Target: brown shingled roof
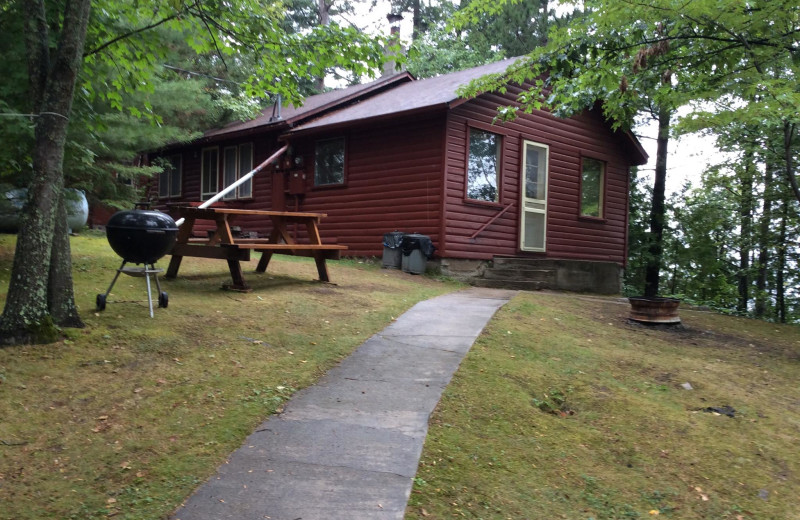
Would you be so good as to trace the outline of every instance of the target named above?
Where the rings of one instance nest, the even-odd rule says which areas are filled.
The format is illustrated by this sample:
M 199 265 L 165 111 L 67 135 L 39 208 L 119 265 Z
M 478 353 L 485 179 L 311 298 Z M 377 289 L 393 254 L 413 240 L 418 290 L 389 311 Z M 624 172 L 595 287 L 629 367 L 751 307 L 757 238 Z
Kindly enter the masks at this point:
M 201 139 L 210 139 L 221 136 L 226 136 L 258 128 L 273 126 L 277 128 L 290 127 L 295 123 L 324 112 L 330 109 L 391 85 L 414 80 L 409 73 L 400 73 L 389 76 L 382 77 L 372 82 L 335 90 L 321 94 L 307 97 L 301 107 L 288 106 L 281 109 L 281 119 L 277 121 L 269 121 L 273 113 L 273 106 L 268 107 L 262 111 L 262 115 L 252 120 L 243 122 L 233 122 L 221 128 L 213 129 L 205 132 Z
M 439 107 L 448 107 L 451 103 L 460 99 L 457 90 L 471 81 L 485 75 L 505 71 L 517 58 L 512 58 L 485 65 L 431 78 L 413 81 L 400 85 L 309 122 L 298 125 L 288 133 L 291 134 L 317 128 L 347 123 L 377 117 Z

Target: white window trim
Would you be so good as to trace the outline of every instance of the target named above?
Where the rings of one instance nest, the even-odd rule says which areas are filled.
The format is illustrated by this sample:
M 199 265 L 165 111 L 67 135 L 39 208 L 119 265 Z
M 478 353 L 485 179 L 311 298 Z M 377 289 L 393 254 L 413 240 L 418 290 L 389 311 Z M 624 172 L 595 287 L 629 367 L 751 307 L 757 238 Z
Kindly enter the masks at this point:
M 201 200 L 206 200 L 212 197 L 218 192 L 219 178 L 219 167 L 220 155 L 218 145 L 213 147 L 201 148 L 201 182 L 200 186 L 201 196 L 200 195 Z M 205 153 L 209 151 L 216 151 L 216 163 L 213 168 L 216 172 L 216 185 L 213 191 L 209 192 L 204 192 L 203 189 L 208 172 L 203 169 Z
M 246 175 L 253 169 L 253 142 L 248 142 L 236 145 L 228 146 L 222 149 L 222 178 L 223 190 Z M 251 178 L 250 183 L 250 195 L 242 195 L 241 189 L 243 184 L 238 186 L 232 191 L 223 197 L 222 200 L 253 199 L 253 182 Z M 231 150 L 233 150 L 235 162 L 234 167 L 235 171 L 233 181 L 226 178 L 227 171 L 227 164 L 225 155 Z M 245 172 L 242 171 L 242 148 L 250 146 L 250 169 Z
M 182 173 L 183 165 L 182 154 L 178 153 L 165 156 L 163 158 L 171 163 L 173 158 L 178 158 L 178 166 L 177 171 L 168 171 L 166 177 L 167 183 L 162 183 L 163 178 L 162 176 L 164 172 L 159 174 L 158 199 L 167 199 L 180 197 L 182 194 Z M 179 188 L 177 193 L 172 193 L 171 191 L 173 183 L 173 177 L 176 173 L 180 179 Z M 161 191 L 163 184 L 166 184 L 166 195 L 162 195 Z
M 231 146 L 227 146 L 222 149 L 221 157 L 222 167 L 222 182 L 223 190 L 236 181 L 239 177 L 238 145 L 233 145 Z M 234 166 L 233 179 L 229 181 L 227 167 L 227 155 L 231 150 L 234 155 Z M 234 200 L 238 198 L 238 189 L 234 189 L 223 197 L 223 200 Z
M 254 142 L 247 142 L 239 144 L 237 151 L 237 180 L 246 175 L 254 168 Z M 250 170 L 243 172 L 241 170 L 242 146 L 249 145 L 250 149 Z M 252 199 L 254 188 L 252 177 L 249 182 L 250 184 L 250 195 L 241 195 L 241 188 L 244 184 L 240 185 L 236 190 L 237 199 Z

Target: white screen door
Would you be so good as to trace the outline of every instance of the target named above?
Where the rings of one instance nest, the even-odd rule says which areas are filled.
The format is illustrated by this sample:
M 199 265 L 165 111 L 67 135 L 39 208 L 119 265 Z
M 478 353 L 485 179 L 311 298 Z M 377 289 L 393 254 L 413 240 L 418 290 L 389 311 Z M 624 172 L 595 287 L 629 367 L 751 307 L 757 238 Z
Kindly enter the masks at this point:
M 548 156 L 549 150 L 547 146 L 524 140 L 522 168 L 522 185 L 523 189 L 522 198 L 521 233 L 521 250 L 545 252 L 546 240 L 547 191 L 548 171 Z

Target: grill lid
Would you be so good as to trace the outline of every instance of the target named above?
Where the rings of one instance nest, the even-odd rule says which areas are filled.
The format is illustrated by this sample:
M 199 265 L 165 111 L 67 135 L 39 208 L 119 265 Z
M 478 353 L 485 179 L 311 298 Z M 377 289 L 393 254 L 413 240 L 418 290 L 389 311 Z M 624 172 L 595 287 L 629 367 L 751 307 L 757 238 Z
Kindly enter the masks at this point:
M 125 210 L 116 213 L 110 218 L 106 226 L 107 238 L 112 249 L 127 262 L 137 263 L 152 264 L 170 251 L 173 246 L 177 236 L 178 227 L 170 216 L 159 211 L 143 210 Z

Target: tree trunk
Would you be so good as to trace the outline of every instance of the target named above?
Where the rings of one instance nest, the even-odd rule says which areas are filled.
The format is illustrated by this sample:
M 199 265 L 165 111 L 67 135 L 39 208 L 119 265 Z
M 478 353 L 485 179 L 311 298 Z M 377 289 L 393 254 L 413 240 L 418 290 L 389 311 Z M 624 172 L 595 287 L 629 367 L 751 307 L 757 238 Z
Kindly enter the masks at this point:
M 549 16 L 549 0 L 541 0 L 540 3 L 541 6 L 540 17 L 538 21 L 539 39 L 541 46 L 545 46 L 548 41 L 548 37 L 550 21 Z
M 744 167 L 741 178 L 739 209 L 740 225 L 740 239 L 739 248 L 740 256 L 739 270 L 737 274 L 738 284 L 738 299 L 737 310 L 740 314 L 744 314 L 748 311 L 750 280 L 750 261 L 752 237 L 753 201 L 753 181 L 754 155 L 752 150 L 747 150 L 744 155 Z
M 755 305 L 755 317 L 760 318 L 764 318 L 767 306 L 767 285 L 768 273 L 767 269 L 770 261 L 770 225 L 772 218 L 772 212 L 773 192 L 772 185 L 773 173 L 771 163 L 766 165 L 764 180 L 764 193 L 761 219 L 759 223 L 759 253 L 757 271 Z
M 424 31 L 423 22 L 421 12 L 420 4 L 420 0 L 412 0 L 412 12 L 413 16 L 412 21 L 413 25 L 412 40 L 413 42 L 417 42 Z
M 329 3 L 325 0 L 318 0 L 317 3 L 320 26 L 328 26 L 330 23 L 330 15 L 329 13 L 333 3 Z M 314 88 L 317 93 L 323 93 L 325 88 L 325 73 L 324 75 L 314 78 Z
M 792 147 L 795 135 L 796 124 L 784 121 L 784 159 L 785 173 L 796 199 L 800 202 L 800 190 L 794 170 L 793 162 Z
M 41 100 L 33 99 L 32 104 L 38 111 L 35 127 L 32 182 L 28 190 L 28 200 L 20 226 L 5 308 L 0 319 L 0 344 L 54 341 L 57 332 L 50 314 L 49 284 L 51 260 L 53 253 L 56 212 L 61 201 L 63 188 L 63 156 L 68 123 L 76 81 L 81 64 L 91 2 L 87 0 L 73 0 L 65 4 L 61 31 L 51 68 L 49 54 L 41 50 L 49 44 L 46 25 L 41 24 L 46 12 L 44 0 L 29 0 L 25 11 L 28 27 L 38 27 L 37 38 L 45 38 L 34 45 L 40 52 L 29 52 L 29 73 L 44 79 L 45 84 L 31 90 L 32 96 Z M 54 294 L 53 305 L 62 307 L 65 299 L 72 300 L 72 289 Z M 56 253 L 62 264 L 59 271 L 72 269 L 67 249 L 67 255 L 62 252 Z M 28 37 L 29 50 L 35 39 Z
M 658 111 L 658 131 L 654 186 L 652 203 L 650 215 L 650 231 L 647 262 L 645 277 L 645 287 L 644 296 L 649 297 L 657 296 L 659 289 L 660 272 L 663 253 L 663 232 L 665 225 L 665 185 L 667 170 L 667 163 L 671 110 L 661 107 Z
M 786 244 L 787 234 L 787 222 L 789 214 L 789 198 L 785 195 L 782 206 L 779 236 L 779 243 L 777 248 L 778 258 L 778 262 L 776 276 L 776 312 L 777 318 L 780 323 L 786 323 L 785 286 L 785 277 L 784 275 L 787 263 L 787 248 Z
M 62 327 L 70 327 L 79 328 L 84 326 L 76 307 L 74 300 L 73 284 L 71 264 L 71 251 L 68 232 L 66 202 L 65 197 L 62 196 L 58 205 L 54 227 L 54 236 L 50 262 L 48 293 L 48 310 L 55 324 Z

